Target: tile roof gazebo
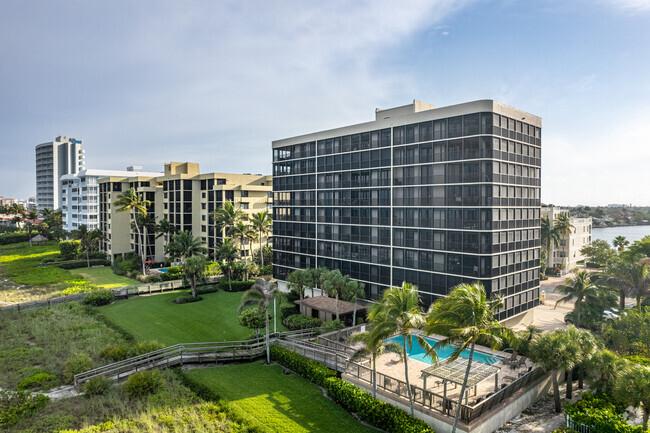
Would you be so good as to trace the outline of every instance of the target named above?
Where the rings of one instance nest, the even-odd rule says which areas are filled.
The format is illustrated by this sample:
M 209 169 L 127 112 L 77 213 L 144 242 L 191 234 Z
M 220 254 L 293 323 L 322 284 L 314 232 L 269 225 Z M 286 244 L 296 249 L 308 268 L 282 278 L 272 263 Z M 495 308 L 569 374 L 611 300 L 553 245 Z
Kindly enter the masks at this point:
M 299 300 L 294 301 L 300 308 L 301 314 L 313 317 L 317 317 L 323 321 L 333 320 L 336 316 L 336 299 L 324 296 L 316 296 L 314 297 L 308 297 L 303 299 L 302 302 Z M 339 314 L 343 322 L 344 316 L 351 316 L 354 311 L 355 303 L 339 300 Z M 357 313 L 367 310 L 365 306 L 359 303 L 357 306 Z

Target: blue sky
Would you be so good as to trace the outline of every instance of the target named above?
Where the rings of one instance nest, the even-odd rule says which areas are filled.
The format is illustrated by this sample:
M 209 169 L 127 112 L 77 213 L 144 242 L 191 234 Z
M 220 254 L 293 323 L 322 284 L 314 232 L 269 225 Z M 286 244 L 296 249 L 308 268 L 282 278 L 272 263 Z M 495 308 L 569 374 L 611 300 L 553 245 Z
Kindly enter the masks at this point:
M 209 1 L 42 1 L 0 0 L 0 196 L 23 198 L 34 194 L 34 146 L 62 134 L 84 139 L 88 168 L 119 169 L 134 164 L 158 172 L 166 161 L 199 161 L 202 171 L 271 173 L 271 140 L 372 120 L 375 107 L 390 108 L 418 99 L 441 106 L 479 99 L 494 99 L 543 117 L 542 201 L 563 205 L 622 203 L 650 205 L 646 168 L 650 155 L 650 0 L 498 1 L 279 1 L 275 2 Z

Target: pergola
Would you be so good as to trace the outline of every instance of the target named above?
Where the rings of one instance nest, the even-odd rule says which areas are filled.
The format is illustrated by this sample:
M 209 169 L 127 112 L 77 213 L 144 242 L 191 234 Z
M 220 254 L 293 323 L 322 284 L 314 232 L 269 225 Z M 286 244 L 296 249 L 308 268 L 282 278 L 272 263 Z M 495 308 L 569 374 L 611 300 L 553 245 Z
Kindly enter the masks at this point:
M 423 388 L 426 390 L 427 377 L 431 376 L 442 379 L 444 388 L 444 396 L 446 399 L 447 391 L 447 383 L 450 382 L 462 386 L 465 376 L 468 363 L 468 359 L 459 357 L 455 361 L 442 362 L 435 364 L 422 370 L 422 374 L 424 378 Z M 498 372 L 501 368 L 486 364 L 473 360 L 470 370 L 467 382 L 467 391 L 474 387 L 476 392 L 476 386 L 481 382 L 495 375 L 495 391 L 498 391 Z M 468 393 L 466 390 L 465 397 L 465 404 L 468 404 Z

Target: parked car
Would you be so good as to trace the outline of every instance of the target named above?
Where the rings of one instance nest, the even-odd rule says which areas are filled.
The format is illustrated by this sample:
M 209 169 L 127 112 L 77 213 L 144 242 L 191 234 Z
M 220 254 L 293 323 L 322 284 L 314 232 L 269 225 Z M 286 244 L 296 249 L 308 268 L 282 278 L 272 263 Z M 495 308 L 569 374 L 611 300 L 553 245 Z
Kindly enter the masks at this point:
M 620 317 L 619 310 L 615 308 L 611 308 L 603 311 L 602 316 L 603 321 L 607 321 L 614 320 L 618 319 Z M 564 320 L 567 325 L 575 323 L 575 312 L 571 311 L 565 315 Z M 621 315 L 625 315 L 624 311 Z

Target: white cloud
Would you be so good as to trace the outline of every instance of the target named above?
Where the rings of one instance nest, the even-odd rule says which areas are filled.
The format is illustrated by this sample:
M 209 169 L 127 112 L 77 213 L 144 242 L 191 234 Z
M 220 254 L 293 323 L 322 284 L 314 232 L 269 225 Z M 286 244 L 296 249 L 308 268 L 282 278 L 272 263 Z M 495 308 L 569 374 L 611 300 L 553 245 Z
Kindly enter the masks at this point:
M 637 11 L 642 12 L 650 11 L 650 1 L 646 0 L 599 0 L 599 2 L 615 9 L 618 9 L 626 11 L 635 12 Z

